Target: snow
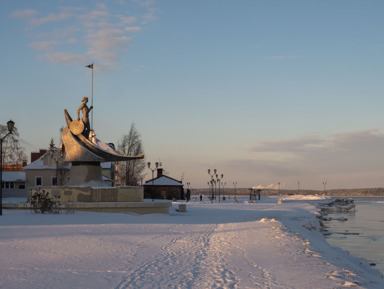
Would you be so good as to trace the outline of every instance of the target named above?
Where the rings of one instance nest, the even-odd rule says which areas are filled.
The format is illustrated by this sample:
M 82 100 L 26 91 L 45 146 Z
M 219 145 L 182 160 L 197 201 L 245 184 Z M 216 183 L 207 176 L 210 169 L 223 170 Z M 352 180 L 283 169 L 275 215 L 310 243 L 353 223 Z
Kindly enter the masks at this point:
M 77 212 L 71 214 L 45 215 L 33 214 L 28 211 L 4 210 L 0 220 L 0 288 L 184 288 L 379 288 L 384 288 L 384 282 L 381 273 L 370 268 L 366 261 L 352 256 L 338 248 L 328 245 L 319 230 L 316 203 L 323 201 L 321 197 L 303 197 L 293 196 L 284 198 L 264 197 L 255 203 L 239 198 L 239 204 L 231 198 L 221 202 L 191 200 L 187 205 L 187 212 L 181 214 L 175 210 L 181 202 L 174 202 L 169 214 L 153 214 L 147 215 Z M 281 205 L 277 200 L 282 199 Z

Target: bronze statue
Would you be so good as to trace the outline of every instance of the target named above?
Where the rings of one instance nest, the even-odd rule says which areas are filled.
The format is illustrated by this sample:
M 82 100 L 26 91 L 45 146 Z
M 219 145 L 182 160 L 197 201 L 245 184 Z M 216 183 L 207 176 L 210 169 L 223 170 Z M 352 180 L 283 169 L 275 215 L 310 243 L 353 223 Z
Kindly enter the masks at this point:
M 89 112 L 94 108 L 91 105 L 89 109 L 87 105 L 88 99 L 88 97 L 83 97 L 82 101 L 82 105 L 77 109 L 77 119 L 79 122 L 80 118 L 80 109 L 82 112 L 82 120 L 84 124 L 84 129 L 82 133 L 87 139 L 89 136 L 90 131 Z
M 64 110 L 67 127 L 64 128 L 62 134 L 62 139 L 66 155 L 65 161 L 78 162 L 82 163 L 85 162 L 98 162 L 121 161 L 127 161 L 137 159 L 144 159 L 144 154 L 137 156 L 127 156 L 121 154 L 95 137 L 89 138 L 90 129 L 89 114 L 93 107 L 88 108 L 87 103 L 89 98 L 85 97 L 82 100 L 83 104 L 77 109 L 77 119 L 72 120 L 67 110 Z M 80 120 L 80 111 L 82 111 L 82 120 Z

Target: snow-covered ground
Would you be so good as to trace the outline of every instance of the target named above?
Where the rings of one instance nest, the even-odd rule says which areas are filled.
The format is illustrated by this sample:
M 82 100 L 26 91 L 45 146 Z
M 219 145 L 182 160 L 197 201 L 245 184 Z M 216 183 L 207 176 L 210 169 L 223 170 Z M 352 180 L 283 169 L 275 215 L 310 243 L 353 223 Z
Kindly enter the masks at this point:
M 364 260 L 350 256 L 340 249 L 329 246 L 320 232 L 316 216 L 317 210 L 315 206 L 317 197 L 284 197 L 279 205 L 276 197 L 264 197 L 256 203 L 248 203 L 244 197 L 238 204 L 233 198 L 220 202 L 191 200 L 187 205 L 187 213 L 177 212 L 178 204 L 174 202 L 169 215 L 154 214 L 144 215 L 78 212 L 73 214 L 45 215 L 33 214 L 28 211 L 3 210 L 3 214 L 0 218 L 0 288 L 104 288 L 306 288 L 384 288 L 384 280 L 379 272 L 370 268 Z

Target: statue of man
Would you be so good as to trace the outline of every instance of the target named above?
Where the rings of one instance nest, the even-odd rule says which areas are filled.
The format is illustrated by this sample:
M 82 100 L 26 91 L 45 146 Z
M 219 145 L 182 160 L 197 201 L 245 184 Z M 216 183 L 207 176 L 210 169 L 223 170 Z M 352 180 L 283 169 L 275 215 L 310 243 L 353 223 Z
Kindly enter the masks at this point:
M 87 104 L 88 100 L 88 97 L 83 97 L 82 101 L 82 105 L 77 109 L 77 119 L 80 120 L 80 109 L 82 112 L 82 120 L 84 124 L 84 128 L 83 135 L 87 138 L 89 137 L 90 127 L 89 116 L 89 112 L 93 109 L 93 105 L 88 108 Z

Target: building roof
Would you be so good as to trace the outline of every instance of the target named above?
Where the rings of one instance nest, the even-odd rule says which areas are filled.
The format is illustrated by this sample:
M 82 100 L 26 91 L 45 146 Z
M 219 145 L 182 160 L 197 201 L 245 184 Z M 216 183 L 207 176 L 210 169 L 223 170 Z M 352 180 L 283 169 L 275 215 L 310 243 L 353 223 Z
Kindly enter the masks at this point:
M 44 164 L 44 159 L 45 157 L 49 157 L 50 151 L 48 151 L 36 160 L 30 164 L 24 167 L 24 170 L 37 170 L 42 169 L 40 170 L 47 169 L 57 169 L 57 166 L 55 162 L 48 162 L 48 164 Z M 70 163 L 67 163 L 65 161 L 61 167 L 68 168 L 70 167 Z M 57 148 L 53 148 L 54 152 L 55 150 L 57 154 L 58 153 L 61 151 Z
M 145 182 L 144 186 L 153 186 L 151 185 L 158 186 L 184 186 L 181 182 L 167 176 L 163 176 L 165 175 L 158 177 Z
M 17 171 L 3 171 L 2 174 L 2 181 L 5 182 L 24 182 L 26 181 L 26 177 L 25 172 Z

